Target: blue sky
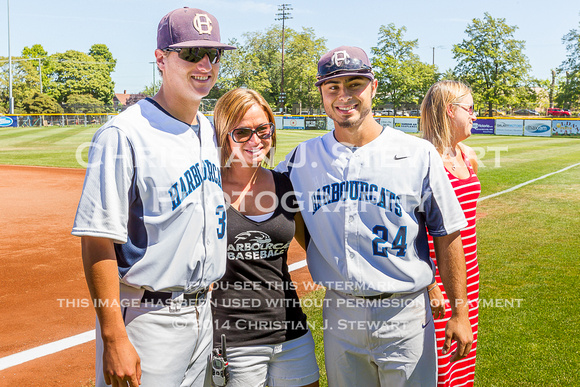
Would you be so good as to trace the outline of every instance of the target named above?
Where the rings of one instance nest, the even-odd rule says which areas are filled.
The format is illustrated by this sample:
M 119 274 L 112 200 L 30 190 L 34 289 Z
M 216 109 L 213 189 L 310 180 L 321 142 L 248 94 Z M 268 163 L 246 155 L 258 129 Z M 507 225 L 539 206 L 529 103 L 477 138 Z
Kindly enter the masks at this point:
M 580 27 L 580 2 L 567 0 L 542 1 L 488 0 L 484 1 L 428 0 L 347 0 L 285 0 L 292 5 L 291 18 L 286 25 L 299 31 L 302 27 L 313 28 L 317 37 L 326 38 L 329 49 L 342 45 L 360 46 L 370 54 L 370 48 L 376 45 L 380 26 L 394 23 L 398 28 L 406 26 L 405 40 L 418 39 L 419 48 L 415 51 L 425 63 L 432 63 L 435 46 L 435 63 L 441 72 L 456 65 L 451 52 L 452 46 L 466 38 L 465 29 L 473 18 L 483 18 L 485 12 L 489 12 L 494 18 L 505 18 L 508 25 L 518 26 L 515 37 L 526 42 L 526 53 L 532 67 L 532 75 L 542 79 L 549 79 L 551 70 L 560 65 L 567 54 L 561 40 L 566 33 Z M 116 92 L 137 93 L 153 81 L 153 53 L 156 46 L 156 28 L 161 17 L 173 9 L 186 6 L 204 9 L 218 17 L 223 42 L 233 38 L 241 39 L 242 33 L 250 31 L 263 31 L 274 24 L 278 7 L 284 1 L 236 0 L 191 1 L 187 0 L 10 0 L 10 36 L 12 56 L 18 56 L 24 47 L 40 43 L 50 55 L 70 49 L 87 52 L 93 43 L 107 44 L 117 61 L 116 71 L 112 73 Z M 7 0 L 0 0 L 0 56 L 8 56 Z

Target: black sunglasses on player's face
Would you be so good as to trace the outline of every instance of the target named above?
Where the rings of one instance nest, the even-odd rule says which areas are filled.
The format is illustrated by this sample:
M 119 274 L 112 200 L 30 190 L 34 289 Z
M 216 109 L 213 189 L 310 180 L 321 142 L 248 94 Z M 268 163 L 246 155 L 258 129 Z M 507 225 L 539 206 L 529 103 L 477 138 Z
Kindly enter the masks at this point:
M 186 47 L 188 48 L 167 48 L 163 51 L 177 52 L 179 57 L 184 60 L 192 63 L 196 63 L 200 61 L 207 55 L 211 63 L 215 64 L 219 62 L 223 50 L 215 48 Z

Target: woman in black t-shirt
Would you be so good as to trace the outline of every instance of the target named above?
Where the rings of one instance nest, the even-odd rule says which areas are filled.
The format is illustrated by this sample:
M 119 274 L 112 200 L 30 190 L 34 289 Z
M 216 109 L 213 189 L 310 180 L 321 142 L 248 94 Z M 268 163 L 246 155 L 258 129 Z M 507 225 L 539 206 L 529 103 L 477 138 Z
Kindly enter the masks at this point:
M 230 379 L 227 386 L 318 386 L 319 373 L 314 354 L 314 343 L 288 270 L 287 252 L 296 230 L 298 240 L 303 240 L 303 228 L 292 186 L 287 177 L 262 166 L 267 161 L 272 161 L 276 141 L 273 112 L 260 94 L 250 89 L 235 89 L 222 96 L 217 103 L 214 112 L 215 126 L 222 159 L 222 183 L 227 205 L 227 265 L 225 275 L 215 285 L 212 295 L 214 319 L 214 346 L 218 347 L 222 333 L 226 336 Z M 295 218 L 301 226 L 295 228 Z

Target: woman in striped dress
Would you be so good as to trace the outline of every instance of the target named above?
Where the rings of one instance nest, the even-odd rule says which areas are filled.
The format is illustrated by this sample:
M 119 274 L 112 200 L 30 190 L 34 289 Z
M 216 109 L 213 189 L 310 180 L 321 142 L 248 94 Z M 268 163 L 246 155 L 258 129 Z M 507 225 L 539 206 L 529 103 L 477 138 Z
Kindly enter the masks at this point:
M 476 215 L 477 200 L 480 193 L 480 183 L 477 177 L 478 166 L 475 151 L 461 142 L 470 136 L 473 123 L 476 119 L 471 90 L 468 86 L 460 82 L 446 80 L 435 83 L 427 93 L 422 103 L 421 128 L 424 138 L 433 143 L 441 155 L 450 181 L 468 222 L 468 226 L 460 232 L 465 254 L 467 274 L 467 291 L 469 303 L 469 315 L 474 339 L 471 351 L 467 357 L 452 363 L 449 360 L 455 350 L 455 341 L 450 350 L 443 354 L 442 347 L 445 340 L 445 326 L 451 315 L 450 307 L 444 308 L 448 302 L 437 268 L 434 283 L 428 288 L 435 320 L 438 360 L 438 387 L 457 386 L 473 386 L 475 369 L 478 325 L 479 272 L 477 258 Z M 432 238 L 429 237 L 430 256 L 437 265 Z

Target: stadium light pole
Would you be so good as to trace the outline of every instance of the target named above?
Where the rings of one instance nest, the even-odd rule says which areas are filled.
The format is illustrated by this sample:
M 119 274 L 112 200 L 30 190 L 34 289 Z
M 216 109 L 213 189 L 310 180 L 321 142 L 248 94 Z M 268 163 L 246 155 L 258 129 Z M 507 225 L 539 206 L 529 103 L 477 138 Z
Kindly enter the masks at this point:
M 282 50 L 281 73 L 281 84 L 279 102 L 280 106 L 280 110 L 283 111 L 284 109 L 285 98 L 284 85 L 284 52 L 285 30 L 285 25 L 284 21 L 288 19 L 293 19 L 290 15 L 289 11 L 293 9 L 290 4 L 281 4 L 278 8 L 279 13 L 275 14 L 279 17 L 274 20 L 282 20 Z
M 13 85 L 13 80 L 12 63 L 10 43 L 10 0 L 7 0 L 7 15 L 8 23 L 7 21 L 8 35 L 8 43 L 9 65 L 9 113 L 14 115 L 14 106 L 13 89 L 12 91 Z
M 155 74 L 157 69 L 156 62 L 150 62 L 148 63 L 153 64 L 153 83 L 152 90 L 153 88 L 153 93 L 154 95 L 157 91 L 156 90 L 156 74 Z

